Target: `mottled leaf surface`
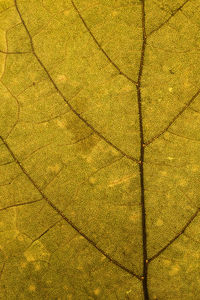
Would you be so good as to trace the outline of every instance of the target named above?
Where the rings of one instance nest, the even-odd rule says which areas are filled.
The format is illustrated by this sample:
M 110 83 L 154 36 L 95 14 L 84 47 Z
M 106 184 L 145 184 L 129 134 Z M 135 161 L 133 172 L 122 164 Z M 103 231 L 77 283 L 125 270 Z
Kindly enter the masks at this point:
M 186 300 L 198 300 L 200 293 L 200 236 L 199 193 L 200 171 L 200 82 L 199 61 L 200 37 L 200 0 L 194 0 L 153 0 L 56 0 L 0 0 L 0 226 L 0 299 L 58 299 L 77 300 L 81 299 Z

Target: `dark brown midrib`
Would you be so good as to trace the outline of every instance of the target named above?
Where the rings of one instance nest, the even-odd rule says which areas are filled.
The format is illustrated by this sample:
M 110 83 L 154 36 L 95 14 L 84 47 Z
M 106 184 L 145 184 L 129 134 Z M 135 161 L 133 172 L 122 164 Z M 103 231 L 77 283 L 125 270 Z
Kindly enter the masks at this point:
M 144 64 L 144 60 L 146 45 L 146 41 L 145 18 L 145 0 L 141 0 L 142 16 L 142 34 L 143 38 L 141 52 L 140 65 L 138 74 L 137 89 L 138 112 L 139 116 L 140 141 L 140 162 L 139 166 L 140 180 L 141 205 L 142 223 L 142 232 L 143 254 L 143 288 L 144 298 L 145 300 L 149 300 L 148 286 L 147 282 L 148 270 L 147 249 L 147 245 L 146 222 L 146 211 L 145 206 L 144 183 L 144 171 L 143 167 L 144 161 L 144 135 L 143 126 L 142 107 L 141 86 L 141 82 Z

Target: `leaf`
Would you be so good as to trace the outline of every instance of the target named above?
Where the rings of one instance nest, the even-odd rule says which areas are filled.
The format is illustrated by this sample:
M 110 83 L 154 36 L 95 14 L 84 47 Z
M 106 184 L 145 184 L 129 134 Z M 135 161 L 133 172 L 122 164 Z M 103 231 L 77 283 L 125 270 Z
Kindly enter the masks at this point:
M 131 0 L 81 0 L 29 0 L 0 0 L 0 84 L 1 106 L 0 133 L 0 216 L 0 299 L 155 299 L 160 300 L 199 299 L 200 290 L 199 263 L 199 229 L 200 127 L 199 82 L 200 78 L 198 59 L 199 51 L 200 1 L 188 0 L 165 1 Z

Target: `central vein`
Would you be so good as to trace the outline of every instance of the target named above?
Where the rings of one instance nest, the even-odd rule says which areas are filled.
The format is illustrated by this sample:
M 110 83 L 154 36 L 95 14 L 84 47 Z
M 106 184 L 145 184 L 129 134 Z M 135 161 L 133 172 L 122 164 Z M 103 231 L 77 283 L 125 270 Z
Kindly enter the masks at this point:
M 143 123 L 142 112 L 141 85 L 141 81 L 143 72 L 144 60 L 146 45 L 146 41 L 145 18 L 145 0 L 141 0 L 142 16 L 142 39 L 143 37 L 142 44 L 141 53 L 140 64 L 139 68 L 137 86 L 136 84 L 137 92 L 138 108 L 139 118 L 140 140 L 140 162 L 139 166 L 140 180 L 141 201 L 142 225 L 142 231 L 143 253 L 143 291 L 145 300 L 149 300 L 148 288 L 147 283 L 148 268 L 147 251 L 147 245 L 146 222 L 146 211 L 145 206 L 144 183 L 144 171 L 143 167 L 144 159 L 144 140 Z

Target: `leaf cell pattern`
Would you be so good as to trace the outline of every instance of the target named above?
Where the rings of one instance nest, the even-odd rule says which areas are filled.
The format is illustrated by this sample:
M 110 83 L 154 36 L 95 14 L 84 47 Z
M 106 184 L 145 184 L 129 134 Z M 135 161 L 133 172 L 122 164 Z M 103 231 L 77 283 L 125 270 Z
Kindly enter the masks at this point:
M 0 258 L 0 299 L 158 299 L 199 299 L 199 238 L 199 199 L 200 157 L 199 144 L 200 140 L 199 75 L 198 59 L 199 51 L 199 23 L 200 2 L 196 0 L 179 1 L 121 0 L 61 0 L 54 2 L 50 0 L 1 0 L 0 5 L 0 86 L 1 100 L 0 143 L 0 211 L 1 217 Z

